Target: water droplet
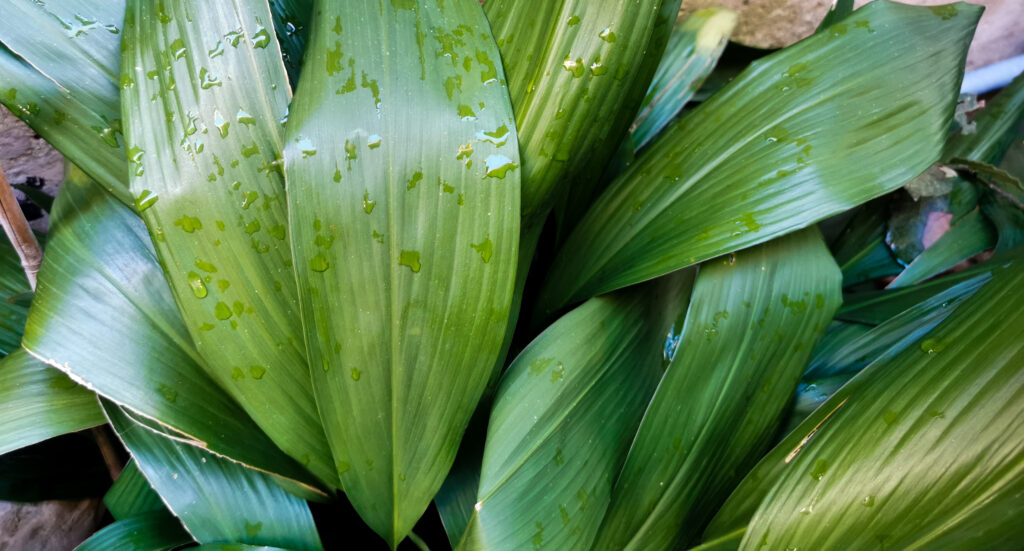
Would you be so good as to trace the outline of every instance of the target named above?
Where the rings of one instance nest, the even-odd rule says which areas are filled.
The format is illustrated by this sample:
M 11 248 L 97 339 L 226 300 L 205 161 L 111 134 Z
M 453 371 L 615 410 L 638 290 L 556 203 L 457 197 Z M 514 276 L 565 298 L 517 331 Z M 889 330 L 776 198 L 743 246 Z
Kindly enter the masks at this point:
M 568 23 L 567 21 L 568 26 L 574 26 L 580 23 L 580 18 L 578 15 L 574 15 L 569 18 Z
M 366 214 L 371 214 L 374 209 L 376 205 L 376 201 L 371 201 L 369 198 L 369 191 L 365 189 L 364 193 L 362 205 L 363 209 Z
M 171 387 L 165 384 L 160 383 L 158 387 L 158 391 L 163 397 L 166 401 L 173 403 L 176 401 L 177 391 Z
M 193 271 L 187 273 L 187 281 L 195 296 L 200 299 L 205 298 L 208 293 L 207 289 L 200 275 Z
M 215 306 L 214 310 L 214 314 L 217 319 L 222 320 L 227 320 L 232 317 L 232 312 L 230 307 L 226 303 L 222 302 L 218 302 Z
M 310 266 L 310 269 L 316 272 L 325 272 L 329 267 L 329 262 L 325 256 L 321 253 L 311 258 L 309 262 Z
M 599 35 L 600 38 L 609 43 L 614 43 L 616 40 L 616 36 L 614 32 L 609 28 L 605 28 Z
M 875 502 L 875 496 L 871 495 L 867 495 L 862 501 L 862 504 L 867 507 L 871 507 L 874 506 Z
M 958 15 L 958 12 L 956 6 L 952 4 L 947 4 L 949 5 L 931 6 L 930 7 L 931 12 L 944 20 L 950 19 Z
M 476 114 L 470 106 L 462 104 L 464 105 L 459 105 L 457 109 L 459 118 L 464 121 L 472 121 L 477 119 Z
M 486 238 L 478 244 L 471 244 L 469 246 L 478 252 L 485 263 L 488 263 L 493 253 L 493 242 L 488 238 Z
M 350 160 L 357 159 L 357 149 L 356 145 L 348 140 L 346 140 L 345 146 L 346 156 L 346 160 Z
M 210 273 L 216 273 L 218 270 L 212 263 L 205 261 L 197 259 L 194 264 L 194 266 L 205 272 Z
M 596 61 L 591 64 L 589 68 L 591 72 L 594 76 L 600 76 L 606 74 L 608 69 L 600 61 Z
M 824 459 L 818 459 L 814 464 L 809 474 L 813 479 L 817 480 L 821 480 L 826 473 L 829 467 L 829 462 Z
M 180 37 L 171 42 L 169 46 L 170 52 L 175 60 L 179 60 L 183 58 L 187 51 L 184 42 Z
M 197 230 L 201 230 L 203 226 L 201 222 L 198 218 L 186 215 L 185 215 L 174 222 L 174 225 L 179 227 L 187 233 L 193 233 Z
M 254 117 L 245 111 L 241 109 L 239 109 L 236 115 L 236 119 L 239 123 L 247 125 L 254 125 L 255 121 Z
M 355 381 L 356 381 L 360 380 L 361 376 L 361 371 L 357 368 L 353 367 L 352 369 L 351 367 L 351 378 Z
M 370 150 L 375 149 L 380 147 L 382 140 L 382 136 L 375 134 L 373 134 L 368 137 L 367 141 L 367 145 Z
M 507 126 L 503 124 L 499 128 L 492 132 L 480 131 L 477 132 L 476 136 L 477 140 L 491 143 L 497 147 L 501 147 L 507 143 L 510 132 Z
M 398 262 L 399 265 L 408 267 L 415 273 L 419 272 L 421 267 L 420 260 L 420 253 L 416 251 L 401 250 L 399 255 Z
M 296 140 L 299 149 L 302 155 L 302 158 L 308 158 L 316 155 L 317 151 L 312 142 L 309 138 L 302 138 Z
M 210 59 L 213 59 L 220 56 L 224 54 L 224 47 L 222 42 L 218 40 L 214 48 L 208 51 L 208 55 Z
M 921 343 L 920 347 L 922 351 L 930 355 L 936 354 L 942 351 L 948 344 L 940 340 L 934 339 L 926 339 Z
M 585 73 L 586 67 L 582 58 L 578 57 L 573 61 L 568 55 L 562 64 L 564 69 L 572 74 L 576 78 L 582 77 Z
M 259 26 L 252 37 L 252 46 L 255 48 L 265 48 L 270 44 L 271 37 L 266 28 Z
M 213 87 L 220 86 L 224 83 L 220 81 L 218 76 L 210 72 L 204 67 L 200 69 L 200 84 L 202 89 L 209 89 Z
M 485 171 L 486 177 L 495 177 L 501 179 L 505 178 L 507 172 L 518 167 L 511 159 L 503 155 L 496 154 L 488 156 L 485 162 Z

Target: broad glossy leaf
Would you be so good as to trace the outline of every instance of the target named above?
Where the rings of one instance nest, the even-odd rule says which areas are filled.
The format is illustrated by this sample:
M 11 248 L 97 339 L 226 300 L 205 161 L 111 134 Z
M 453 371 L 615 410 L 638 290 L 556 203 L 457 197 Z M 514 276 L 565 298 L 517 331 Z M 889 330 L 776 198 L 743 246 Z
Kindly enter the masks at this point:
M 363 519 L 394 546 L 404 538 L 432 500 L 452 464 L 459 440 L 490 377 L 502 343 L 512 299 L 519 234 L 519 159 L 514 121 L 498 52 L 479 4 L 472 0 L 396 2 L 381 9 L 375 4 L 326 5 L 315 15 L 305 69 L 291 111 L 285 153 L 291 238 L 308 351 L 318 403 L 345 492 Z
M 103 424 L 105 421 L 96 401 L 95 394 L 75 383 L 65 374 L 32 357 L 24 349 L 18 349 L 0 361 L 0 424 L 0 455 L 62 434 Z
M 182 527 L 180 522 L 165 511 L 138 514 L 118 521 L 104 528 L 77 547 L 75 551 L 168 551 L 192 542 L 192 539 Z
M 632 141 L 636 149 L 642 148 L 664 128 L 681 110 L 713 69 L 737 23 L 737 13 L 721 8 L 709 8 L 695 12 L 674 27 L 643 104 L 631 127 Z
M 120 520 L 139 514 L 156 511 L 165 511 L 166 509 L 158 494 L 154 491 L 138 467 L 138 463 L 134 460 L 130 460 L 123 470 L 121 474 L 104 496 L 103 502 L 114 518 Z
M 946 289 L 933 290 L 934 295 L 876 326 L 860 332 L 855 332 L 841 342 L 828 347 L 818 346 L 805 372 L 805 378 L 815 378 L 849 372 L 856 372 L 885 354 L 894 355 L 918 340 L 947 318 L 959 305 L 969 298 L 991 278 L 986 272 Z
M 490 0 L 484 5 L 489 23 L 500 48 L 518 128 L 522 162 L 524 228 L 542 224 L 557 192 L 557 186 L 569 177 L 583 171 L 600 173 L 603 163 L 618 147 L 641 102 L 655 70 L 681 0 L 571 0 L 560 2 L 535 2 L 516 0 Z
M 57 197 L 46 252 L 24 339 L 24 346 L 34 356 L 70 375 L 73 379 L 105 397 L 176 430 L 194 444 L 263 470 L 309 483 L 311 476 L 274 446 L 237 404 L 224 394 L 199 366 L 201 361 L 178 314 L 143 223 L 128 209 L 79 172 L 70 172 Z
M 610 504 L 595 543 L 595 549 L 671 550 L 694 540 L 740 478 L 770 444 L 809 356 L 841 301 L 841 275 L 817 230 L 810 229 L 701 265 L 676 354 L 651 400 L 614 487 Z
M 0 101 L 50 143 L 124 202 L 130 204 L 118 98 L 121 28 L 126 0 L 65 0 L 59 1 L 11 0 L 5 3 L 4 16 L 0 26 L 0 64 Z
M 609 498 L 614 475 L 620 467 L 646 405 L 661 376 L 665 351 L 665 336 L 680 313 L 684 311 L 694 272 L 690 269 L 634 289 L 592 299 L 558 320 L 538 337 L 517 357 L 503 378 L 491 413 L 476 506 L 459 549 L 589 549 Z
M 790 232 L 892 190 L 919 173 L 937 159 L 950 121 L 967 45 L 981 10 L 963 3 L 940 15 L 933 9 L 874 1 L 829 30 L 759 60 L 689 116 L 668 128 L 644 156 L 614 181 L 575 229 L 556 259 L 537 301 L 549 312 L 594 295 L 654 277 L 690 264 Z
M 934 243 L 914 259 L 886 288 L 904 287 L 932 277 L 977 254 L 993 247 L 996 243 L 996 233 L 991 224 L 982 214 L 981 210 L 975 209 L 955 224 Z
M 128 413 L 109 401 L 103 401 L 104 410 L 116 432 L 133 456 L 144 476 L 193 537 L 201 543 L 240 542 L 261 545 L 275 545 L 300 550 L 323 550 L 307 503 L 287 493 L 268 476 L 176 441 L 174 434 L 166 431 L 159 433 L 135 422 Z
M 747 527 L 740 549 L 797 547 L 811 549 L 875 549 L 879 548 L 994 549 L 1013 547 L 1024 536 L 1019 519 L 1024 478 L 1019 477 L 1024 460 L 1024 313 L 1018 292 L 1024 281 L 1024 266 L 1017 259 L 993 269 L 993 279 L 921 342 L 892 358 L 873 363 L 840 390 L 758 464 L 724 506 L 705 535 L 707 540 Z
M 306 362 L 288 238 L 288 221 L 281 159 L 284 117 L 291 95 L 276 38 L 268 29 L 272 18 L 266 0 L 191 3 L 184 0 L 166 0 L 161 3 L 132 0 L 126 17 L 123 106 L 132 172 L 131 187 L 155 245 L 177 304 L 209 376 L 239 403 L 276 444 L 329 485 L 338 485 L 335 469 L 319 419 Z

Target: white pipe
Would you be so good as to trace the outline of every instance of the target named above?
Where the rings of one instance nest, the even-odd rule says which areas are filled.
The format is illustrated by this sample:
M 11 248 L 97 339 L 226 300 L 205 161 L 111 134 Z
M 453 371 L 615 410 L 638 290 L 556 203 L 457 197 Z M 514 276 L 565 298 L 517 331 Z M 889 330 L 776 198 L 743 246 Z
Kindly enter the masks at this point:
M 981 94 L 1004 87 L 1008 84 L 1017 76 L 1024 72 L 1024 55 L 1020 55 L 966 73 L 961 86 L 961 94 Z

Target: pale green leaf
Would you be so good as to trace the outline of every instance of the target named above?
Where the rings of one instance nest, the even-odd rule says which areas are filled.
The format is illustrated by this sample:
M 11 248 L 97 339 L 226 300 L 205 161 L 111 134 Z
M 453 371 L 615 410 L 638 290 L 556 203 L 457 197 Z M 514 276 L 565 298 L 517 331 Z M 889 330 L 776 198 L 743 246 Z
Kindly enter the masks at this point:
M 224 394 L 199 366 L 200 359 L 179 316 L 144 226 L 133 212 L 79 172 L 72 171 L 59 192 L 51 221 L 51 231 L 24 339 L 24 346 L 36 357 L 61 370 L 100 395 L 170 427 L 195 444 L 257 468 L 309 483 L 311 476 L 274 446 L 237 404 Z
M 324 4 L 315 16 L 306 64 L 288 122 L 285 155 L 291 236 L 308 352 L 318 403 L 345 493 L 364 520 L 393 546 L 404 539 L 437 492 L 454 459 L 459 440 L 492 373 L 509 317 L 518 254 L 520 166 L 515 126 L 498 52 L 479 4 L 473 0 L 425 1 L 394 2 L 380 10 L 376 4 Z
M 291 94 L 266 0 L 192 3 L 184 0 L 131 1 L 125 24 L 125 82 L 122 98 L 129 158 L 132 162 L 131 185 L 187 329 L 210 377 L 236 400 L 277 445 L 328 484 L 337 486 L 337 477 L 318 414 L 306 362 L 288 238 L 288 221 L 282 165 L 283 125 Z

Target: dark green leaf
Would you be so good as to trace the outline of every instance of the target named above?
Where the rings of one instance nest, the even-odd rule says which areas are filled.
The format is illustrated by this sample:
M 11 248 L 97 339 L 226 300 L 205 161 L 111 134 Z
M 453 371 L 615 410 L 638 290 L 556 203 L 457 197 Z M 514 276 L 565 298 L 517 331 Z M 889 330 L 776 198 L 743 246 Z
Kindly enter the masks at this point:
M 235 399 L 278 446 L 329 485 L 337 486 L 337 477 L 320 421 L 307 368 L 289 245 L 281 154 L 283 145 L 282 123 L 291 96 L 276 37 L 270 31 L 271 13 L 265 0 L 195 3 L 184 0 L 148 1 L 132 0 L 126 17 L 123 104 L 129 158 L 132 162 L 131 187 L 155 245 L 176 302 L 210 378 Z
M 199 365 L 200 359 L 179 316 L 145 229 L 136 215 L 79 172 L 72 171 L 62 187 L 51 220 L 51 232 L 24 340 L 25 347 L 36 357 L 60 369 L 99 394 L 151 419 L 156 419 L 202 447 L 260 469 L 307 482 L 312 478 L 269 441 L 242 409 L 221 391 Z
M 120 475 L 103 498 L 103 502 L 114 518 L 119 520 L 123 520 L 135 515 L 156 511 L 167 511 L 159 496 L 152 488 L 139 469 L 136 461 L 131 460 L 125 467 Z
M 653 138 L 679 113 L 712 70 L 725 47 L 737 21 L 737 13 L 721 8 L 709 8 L 697 11 L 675 26 L 640 111 L 631 127 L 632 141 L 636 149 L 642 148 Z
M 31 288 L 26 278 L 18 254 L 6 239 L 0 238 L 0 354 L 5 355 L 10 354 L 19 348 L 29 309 L 28 304 L 31 300 L 32 294 Z
M 894 259 L 884 241 L 888 206 L 882 198 L 868 203 L 850 219 L 832 247 L 835 259 L 843 274 L 843 283 L 844 287 L 881 277 L 898 274 L 902 268 Z
M 919 255 L 886 288 L 896 288 L 911 285 L 934 276 L 975 255 L 993 247 L 996 243 L 996 234 L 990 222 L 984 217 L 979 209 L 975 209 L 954 225 L 934 243 Z
M 164 511 L 138 514 L 116 522 L 101 530 L 77 547 L 75 551 L 162 551 L 174 549 L 184 544 L 190 543 L 192 539 L 182 527 L 179 521 Z
M 695 539 L 741 477 L 769 445 L 812 350 L 841 301 L 841 275 L 816 229 L 810 229 L 701 265 L 676 354 L 652 398 L 615 485 L 594 549 L 672 550 Z
M 137 423 L 116 404 L 104 400 L 104 410 L 122 441 L 132 454 L 144 476 L 195 539 L 201 543 L 241 542 L 259 545 L 275 545 L 300 550 L 323 550 L 307 503 L 287 493 L 268 476 L 175 440 L 175 435 L 169 431 L 157 432 Z
M 834 395 L 759 463 L 720 511 L 704 536 L 710 539 L 747 527 L 741 548 L 862 549 L 982 549 L 1012 548 L 1024 535 L 1019 519 L 1022 509 L 1024 454 L 1024 317 L 1019 290 L 1024 283 L 1024 266 L 1018 258 L 993 268 L 992 280 L 927 336 L 925 340 L 895 356 L 871 364 Z
M 78 385 L 63 373 L 34 358 L 22 349 L 18 349 L 0 361 L 0 420 L 0 455 L 59 435 L 103 424 L 105 421 L 93 393 Z
M 459 549 L 519 549 L 542 546 L 552 549 L 589 549 L 609 499 L 614 475 L 622 464 L 645 407 L 660 378 L 666 350 L 666 333 L 685 307 L 694 271 L 688 270 L 634 289 L 592 299 L 563 317 L 533 341 L 511 365 L 502 380 L 490 419 L 476 506 Z
M 960 3 L 949 12 L 874 1 L 829 30 L 760 60 L 692 114 L 668 128 L 647 153 L 610 186 L 569 237 L 555 261 L 537 301 L 547 313 L 596 294 L 642 281 L 729 251 L 759 243 L 810 224 L 894 189 L 928 167 L 937 158 L 950 121 L 968 42 L 981 12 L 979 8 Z

